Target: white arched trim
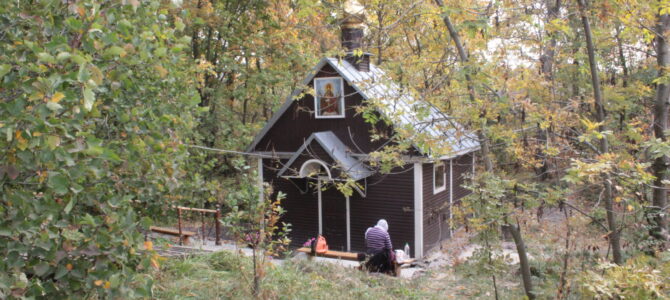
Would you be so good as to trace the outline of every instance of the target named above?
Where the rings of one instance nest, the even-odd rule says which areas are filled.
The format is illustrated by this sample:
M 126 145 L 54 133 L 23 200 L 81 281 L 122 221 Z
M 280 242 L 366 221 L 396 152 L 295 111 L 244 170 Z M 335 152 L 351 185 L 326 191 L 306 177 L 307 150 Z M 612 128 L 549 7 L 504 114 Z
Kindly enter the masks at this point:
M 328 177 L 328 179 L 332 180 L 332 177 L 330 171 L 328 167 L 323 161 L 316 159 L 311 159 L 302 164 L 299 173 L 299 177 L 301 178 L 308 177 L 309 173 L 313 169 L 309 168 L 312 165 L 317 164 L 324 168 L 326 170 Z

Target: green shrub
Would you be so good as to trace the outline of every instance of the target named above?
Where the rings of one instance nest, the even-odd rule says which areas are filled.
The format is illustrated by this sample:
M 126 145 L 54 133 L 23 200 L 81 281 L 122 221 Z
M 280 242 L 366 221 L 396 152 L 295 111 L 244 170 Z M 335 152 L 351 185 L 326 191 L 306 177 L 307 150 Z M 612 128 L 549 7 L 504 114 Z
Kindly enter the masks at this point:
M 580 289 L 584 296 L 589 298 L 604 299 L 658 299 L 670 297 L 670 284 L 667 279 L 670 278 L 670 261 L 667 257 L 659 259 L 643 255 L 631 259 L 621 266 L 609 263 L 601 263 L 598 267 L 599 271 L 588 270 L 581 274 L 580 279 Z
M 158 264 L 156 257 L 141 254 L 143 240 L 138 230 L 138 211 L 149 216 L 163 209 L 165 195 L 178 188 L 187 152 L 182 143 L 193 127 L 192 113 L 199 101 L 194 89 L 187 87 L 194 81 L 186 50 L 190 38 L 181 36 L 180 21 L 168 19 L 160 1 L 106 1 L 98 0 L 64 1 L 59 0 L 29 1 L 3 1 L 0 10 L 0 137 L 0 257 L 0 297 L 59 298 L 150 296 L 152 281 L 147 275 L 137 272 Z

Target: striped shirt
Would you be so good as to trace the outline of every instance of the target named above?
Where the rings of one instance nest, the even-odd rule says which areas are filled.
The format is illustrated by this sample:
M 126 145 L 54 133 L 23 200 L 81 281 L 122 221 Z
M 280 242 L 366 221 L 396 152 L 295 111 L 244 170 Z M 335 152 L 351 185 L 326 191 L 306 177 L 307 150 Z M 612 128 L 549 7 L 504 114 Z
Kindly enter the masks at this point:
M 379 227 L 375 226 L 368 229 L 365 234 L 367 249 L 367 254 L 375 254 L 380 252 L 385 249 L 392 250 L 392 246 L 390 237 L 388 233 Z

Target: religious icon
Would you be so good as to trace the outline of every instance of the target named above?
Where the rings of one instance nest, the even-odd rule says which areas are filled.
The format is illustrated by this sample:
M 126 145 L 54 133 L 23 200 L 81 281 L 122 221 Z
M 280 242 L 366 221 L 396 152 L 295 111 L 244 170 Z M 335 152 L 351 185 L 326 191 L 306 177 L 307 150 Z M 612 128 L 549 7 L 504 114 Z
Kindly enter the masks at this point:
M 343 108 L 343 97 L 342 78 L 315 78 L 316 104 L 316 117 L 344 117 Z

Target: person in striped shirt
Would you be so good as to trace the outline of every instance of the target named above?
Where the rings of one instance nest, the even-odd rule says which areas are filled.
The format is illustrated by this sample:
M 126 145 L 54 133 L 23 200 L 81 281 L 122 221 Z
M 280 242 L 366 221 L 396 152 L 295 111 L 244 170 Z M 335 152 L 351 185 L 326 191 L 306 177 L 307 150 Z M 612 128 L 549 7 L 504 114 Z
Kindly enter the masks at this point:
M 390 237 L 388 233 L 388 224 L 386 220 L 380 219 L 375 226 L 367 229 L 365 235 L 368 257 L 367 261 L 364 264 L 365 269 L 371 272 L 378 272 L 396 275 L 395 264 L 394 266 L 395 257 Z
M 385 250 L 393 250 L 393 249 L 390 237 L 388 233 L 388 222 L 384 219 L 380 219 L 375 226 L 367 229 L 365 235 L 367 249 L 367 253 L 371 255 L 375 255 Z

